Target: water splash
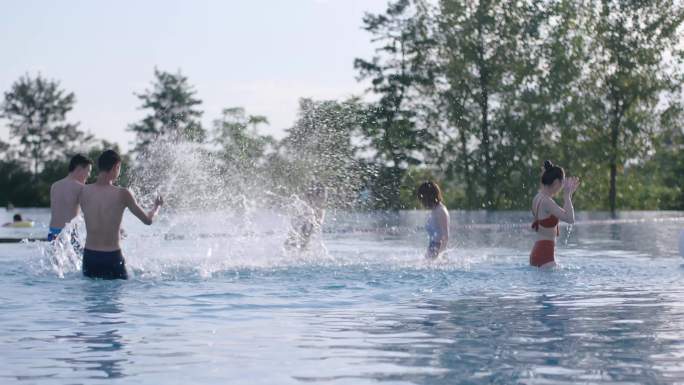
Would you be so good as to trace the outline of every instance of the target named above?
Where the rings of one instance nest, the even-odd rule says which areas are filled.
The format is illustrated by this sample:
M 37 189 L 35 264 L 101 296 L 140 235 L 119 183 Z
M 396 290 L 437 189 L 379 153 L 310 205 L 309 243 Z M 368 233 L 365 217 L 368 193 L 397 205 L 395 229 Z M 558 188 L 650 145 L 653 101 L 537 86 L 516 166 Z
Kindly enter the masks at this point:
M 243 151 L 228 136 L 207 144 L 160 138 L 139 155 L 128 176 L 134 193 L 143 206 L 149 206 L 156 195 L 161 194 L 166 201 L 161 220 L 164 225 L 155 224 L 155 235 L 146 230 L 131 232 L 127 244 L 134 254 L 147 256 L 145 260 L 132 259 L 129 265 L 143 273 L 172 271 L 176 268 L 170 264 L 194 263 L 200 270 L 209 274 L 227 264 L 233 266 L 243 261 L 252 265 L 262 257 L 255 252 L 264 245 L 263 254 L 275 255 L 270 263 L 279 263 L 277 259 L 328 259 L 329 255 L 320 235 L 325 226 L 322 213 L 327 209 L 327 220 L 334 220 L 336 208 L 352 208 L 357 202 L 358 193 L 363 187 L 364 173 L 351 153 L 343 151 L 341 143 L 349 139 L 349 121 L 344 112 L 313 102 L 305 111 L 287 139 L 270 153 L 253 158 L 253 151 Z M 181 244 L 173 257 L 153 262 L 155 251 L 169 241 Z M 320 186 L 326 193 L 324 201 L 315 203 L 306 195 L 311 186 Z M 271 215 L 269 222 L 258 218 Z
M 567 247 L 574 228 L 574 224 L 570 224 L 569 226 L 568 224 L 567 230 L 563 239 L 563 245 Z
M 31 243 L 31 246 L 36 248 L 38 258 L 32 260 L 32 270 L 39 273 L 48 274 L 54 274 L 63 279 L 67 273 L 80 272 L 82 264 L 82 252 L 85 241 L 85 223 L 81 217 L 77 217 L 69 223 L 67 223 L 59 235 L 51 242 L 37 242 Z

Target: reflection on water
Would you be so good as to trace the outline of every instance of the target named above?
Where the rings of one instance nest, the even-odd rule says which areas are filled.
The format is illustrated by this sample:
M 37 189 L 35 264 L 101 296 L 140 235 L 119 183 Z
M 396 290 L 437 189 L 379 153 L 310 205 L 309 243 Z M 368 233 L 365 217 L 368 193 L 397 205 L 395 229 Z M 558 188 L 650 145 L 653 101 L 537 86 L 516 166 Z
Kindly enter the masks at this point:
M 626 289 L 624 293 L 606 293 L 598 296 L 548 295 L 526 295 L 494 298 L 486 296 L 451 300 L 436 300 L 407 304 L 398 311 L 385 312 L 381 310 L 359 314 L 334 312 L 324 315 L 326 328 L 321 329 L 322 323 L 312 322 L 312 330 L 320 331 L 307 336 L 307 340 L 329 340 L 331 344 L 312 345 L 309 341 L 302 348 L 319 348 L 322 360 L 331 360 L 341 357 L 358 357 L 365 351 L 366 361 L 390 370 L 365 372 L 357 366 L 335 376 L 299 376 L 299 380 L 315 382 L 367 378 L 380 381 L 400 380 L 418 384 L 493 383 L 535 383 L 572 384 L 577 382 L 598 383 L 667 383 L 683 376 L 682 366 L 667 358 L 684 356 L 682 341 L 658 337 L 659 332 L 668 329 L 667 308 L 657 295 Z
M 87 371 L 86 378 L 120 378 L 125 376 L 123 365 L 127 360 L 125 357 L 124 344 L 120 329 L 126 322 L 122 316 L 123 308 L 120 302 L 120 298 L 124 283 L 117 281 L 104 281 L 84 279 L 82 303 L 84 311 L 79 329 L 72 334 L 57 336 L 58 339 L 68 340 L 77 346 L 76 357 L 59 358 L 70 365 L 74 371 Z

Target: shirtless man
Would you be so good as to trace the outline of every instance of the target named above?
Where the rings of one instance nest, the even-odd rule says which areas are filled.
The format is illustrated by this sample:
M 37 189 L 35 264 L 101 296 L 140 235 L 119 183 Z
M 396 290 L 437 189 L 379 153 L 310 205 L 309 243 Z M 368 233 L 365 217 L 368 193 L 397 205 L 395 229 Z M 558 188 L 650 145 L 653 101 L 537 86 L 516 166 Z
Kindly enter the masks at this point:
M 80 204 L 84 214 L 87 235 L 83 257 L 83 273 L 86 277 L 109 279 L 127 279 L 127 273 L 123 256 L 120 249 L 120 230 L 124 210 L 127 208 L 146 225 L 151 225 L 154 218 L 163 202 L 161 197 L 156 198 L 153 209 L 146 214 L 138 204 L 129 189 L 118 187 L 113 184 L 120 174 L 121 160 L 118 154 L 110 149 L 102 153 L 98 160 L 99 173 L 96 182 L 85 186 L 80 196 Z
M 48 241 L 54 240 L 61 232 L 65 225 L 75 218 L 79 213 L 78 197 L 84 185 L 92 170 L 92 161 L 84 156 L 77 154 L 71 158 L 68 170 L 69 174 L 64 178 L 52 184 L 50 191 L 50 197 L 51 217 L 49 226 Z

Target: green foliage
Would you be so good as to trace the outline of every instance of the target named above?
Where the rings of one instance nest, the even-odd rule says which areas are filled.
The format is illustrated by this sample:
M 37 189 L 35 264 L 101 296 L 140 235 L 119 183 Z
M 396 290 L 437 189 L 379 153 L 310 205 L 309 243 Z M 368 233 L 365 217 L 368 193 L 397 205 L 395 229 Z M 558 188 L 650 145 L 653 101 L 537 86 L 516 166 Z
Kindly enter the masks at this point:
M 42 165 L 58 158 L 66 151 L 72 151 L 90 138 L 77 128 L 79 124 L 67 122 L 67 114 L 72 110 L 75 103 L 75 95 L 62 90 L 58 82 L 46 79 L 39 75 L 34 78 L 27 75 L 22 77 L 12 85 L 10 90 L 5 92 L 3 102 L 0 107 L 0 116 L 8 121 L 10 140 L 14 142 L 13 148 L 14 156 L 22 166 L 29 166 L 33 176 L 37 176 Z
M 681 71 L 681 61 L 673 63 L 668 56 L 676 52 L 680 39 L 678 31 L 684 19 L 684 6 L 672 1 L 604 1 L 592 1 L 591 6 L 577 10 L 588 14 L 582 27 L 588 37 L 586 50 L 590 53 L 583 74 L 579 79 L 582 98 L 590 115 L 583 125 L 590 138 L 604 146 L 604 150 L 598 152 L 599 158 L 594 158 L 609 170 L 609 181 L 608 203 L 611 211 L 615 211 L 619 200 L 617 177 L 630 159 L 643 158 L 652 145 L 653 134 L 659 129 L 656 124 L 662 111 L 659 105 L 661 98 L 674 88 L 678 87 L 676 71 Z M 670 64 L 675 64 L 676 68 L 669 68 Z
M 360 79 L 370 79 L 372 86 L 371 91 L 379 96 L 379 101 L 369 106 L 362 129 L 362 134 L 368 145 L 366 149 L 374 155 L 377 176 L 371 187 L 380 209 L 399 209 L 399 187 L 405 171 L 409 166 L 421 163 L 420 152 L 427 151 L 434 137 L 430 130 L 419 125 L 421 105 L 420 99 L 416 97 L 421 89 L 432 87 L 434 74 L 429 55 L 434 44 L 430 37 L 426 5 L 422 1 L 406 0 L 399 0 L 389 3 L 385 14 L 366 14 L 363 20 L 365 30 L 371 34 L 373 42 L 377 45 L 376 54 L 371 60 L 355 59 L 354 66 L 359 72 Z
M 212 134 L 212 142 L 220 147 L 219 155 L 226 163 L 236 167 L 243 172 L 247 172 L 263 159 L 269 147 L 274 147 L 276 143 L 275 139 L 269 136 L 263 136 L 258 133 L 257 129 L 259 125 L 268 124 L 267 118 L 259 115 L 246 115 L 245 109 L 238 107 L 224 109 L 220 118 L 214 121 L 214 128 Z
M 293 127 L 287 130 L 288 135 L 281 142 L 279 159 L 281 166 L 275 167 L 272 176 L 278 186 L 284 187 L 291 192 L 301 192 L 316 183 L 326 186 L 329 190 L 329 201 L 338 207 L 350 207 L 355 203 L 358 193 L 364 186 L 368 174 L 363 164 L 357 157 L 357 149 L 352 140 L 362 129 L 365 118 L 366 107 L 357 100 L 352 99 L 341 102 L 335 101 L 317 101 L 301 98 L 298 117 Z
M 443 182 L 445 191 L 459 207 L 509 209 L 526 208 L 537 187 L 542 160 L 549 159 L 564 166 L 569 174 L 581 176 L 586 181 L 576 196 L 577 206 L 588 209 L 683 207 L 676 203 L 681 191 L 681 169 L 677 168 L 680 147 L 659 145 L 663 141 L 662 132 L 682 127 L 681 110 L 672 104 L 681 99 L 682 72 L 681 29 L 684 13 L 683 5 L 670 1 L 640 2 L 592 1 L 581 3 L 568 1 L 544 2 L 530 0 L 519 2 L 442 0 L 426 20 L 429 41 L 436 42 L 438 54 L 427 67 L 435 70 L 434 87 L 415 88 L 420 93 L 410 95 L 415 100 L 428 101 L 440 113 L 435 125 L 440 127 L 441 148 L 436 157 L 424 150 L 423 173 Z M 411 178 L 401 177 L 402 183 L 389 187 L 393 191 L 408 191 Z M 411 194 L 401 194 L 402 205 L 414 205 Z
M 520 187 L 531 183 L 523 171 L 534 163 L 533 152 L 521 149 L 534 149 L 540 142 L 543 115 L 540 112 L 541 99 L 537 86 L 542 76 L 540 69 L 541 28 L 548 15 L 533 2 L 442 0 L 439 5 L 437 39 L 440 43 L 441 72 L 445 84 L 441 96 L 444 101 L 446 119 L 449 123 L 449 145 L 445 146 L 442 160 L 447 162 L 450 175 L 459 177 L 464 182 L 469 198 L 468 207 L 509 208 L 518 197 Z M 478 195 L 479 187 L 483 190 L 483 195 Z
M 142 94 L 135 94 L 142 103 L 140 109 L 149 111 L 147 116 L 137 123 L 130 125 L 128 129 L 136 134 L 135 152 L 142 152 L 151 143 L 159 138 L 202 142 L 206 137 L 206 133 L 201 124 L 200 119 L 203 113 L 195 107 L 201 104 L 201 100 L 195 98 L 196 92 L 189 83 L 187 78 L 180 73 L 174 74 L 159 70 L 155 68 L 154 73 L 155 78 L 151 89 L 146 89 Z
M 6 206 L 10 203 L 18 207 L 41 206 L 45 206 L 45 192 L 38 189 L 31 172 L 27 171 L 19 161 L 15 160 L 0 160 L 0 205 Z
M 267 118 L 259 115 L 248 115 L 242 107 L 224 108 L 221 116 L 214 120 L 209 142 L 210 146 L 208 163 L 210 167 L 215 167 L 227 191 L 231 191 L 229 198 L 233 204 L 241 204 L 244 196 L 258 196 L 263 199 L 262 194 L 264 190 L 268 190 L 271 182 L 265 176 L 269 167 L 268 160 L 271 154 L 275 152 L 276 142 L 271 136 L 258 134 L 258 127 L 269 124 Z
M 669 106 L 681 97 L 681 54 L 677 47 L 681 35 L 677 33 L 684 18 L 684 7 L 671 1 L 636 2 L 595 0 L 580 4 L 572 1 L 561 1 L 550 7 L 553 22 L 548 25 L 548 37 L 544 44 L 544 54 L 549 70 L 542 88 L 549 124 L 555 129 L 547 132 L 542 157 L 556 160 L 572 173 L 590 182 L 583 185 L 578 196 L 578 206 L 590 208 L 633 208 L 648 204 L 656 208 L 658 200 L 648 194 L 668 194 L 668 188 L 660 189 L 647 171 L 661 131 L 667 128 L 664 116 L 679 114 Z

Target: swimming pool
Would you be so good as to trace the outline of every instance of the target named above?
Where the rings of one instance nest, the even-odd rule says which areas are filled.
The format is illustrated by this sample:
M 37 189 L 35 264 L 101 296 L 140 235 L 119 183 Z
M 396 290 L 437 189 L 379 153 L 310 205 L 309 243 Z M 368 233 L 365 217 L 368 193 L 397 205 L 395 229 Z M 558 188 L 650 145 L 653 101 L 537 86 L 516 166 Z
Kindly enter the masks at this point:
M 684 226 L 684 213 L 633 212 L 621 214 L 615 221 L 602 213 L 579 213 L 577 226 L 563 229 L 557 254 L 561 269 L 543 272 L 527 266 L 531 238 L 528 213 L 452 212 L 452 248 L 445 260 L 430 264 L 422 259 L 425 236 L 420 228 L 425 212 L 406 212 L 396 216 L 331 213 L 323 238 L 310 253 L 299 254 L 282 251 L 286 218 L 268 213 L 243 216 L 217 212 L 165 214 L 158 225 L 147 228 L 125 219 L 128 236 L 123 248 L 133 278 L 125 283 L 84 279 L 74 267 L 53 265 L 36 244 L 0 245 L 0 384 L 180 384 L 213 383 L 267 384 L 364 384 L 381 382 L 391 384 L 517 383 L 540 384 L 602 383 L 641 384 L 683 382 L 684 376 L 684 262 L 677 251 L 678 233 Z M 30 213 L 43 227 L 48 214 L 42 209 Z M 42 227 L 26 231 L 39 235 Z

